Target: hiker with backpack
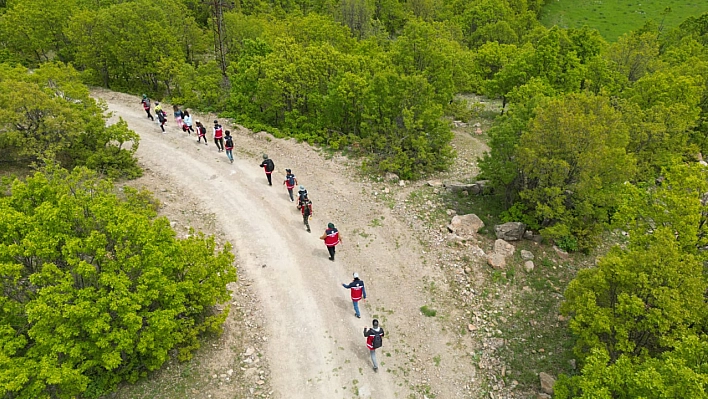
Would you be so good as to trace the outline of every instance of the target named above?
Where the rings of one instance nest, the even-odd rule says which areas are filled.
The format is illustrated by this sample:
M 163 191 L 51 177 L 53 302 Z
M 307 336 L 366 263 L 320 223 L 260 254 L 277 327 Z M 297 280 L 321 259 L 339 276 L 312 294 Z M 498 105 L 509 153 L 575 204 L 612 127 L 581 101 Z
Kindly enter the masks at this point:
M 192 118 L 188 111 L 184 111 L 183 116 L 183 123 L 182 127 L 183 131 L 189 133 L 187 134 L 191 135 L 191 132 L 195 132 L 192 126 Z
M 335 255 L 335 247 L 342 242 L 342 240 L 338 231 L 335 227 L 333 223 L 328 223 L 328 226 L 324 234 L 319 239 L 323 240 L 328 250 L 330 256 L 329 259 L 330 261 L 334 261 Z
M 143 94 L 141 103 L 143 107 L 147 114 L 147 116 L 150 120 L 154 121 L 154 119 L 151 113 L 150 108 L 151 110 L 150 101 L 146 94 Z
M 159 117 L 159 116 L 162 112 L 163 114 L 162 107 L 159 102 L 156 101 L 155 104 L 154 110 L 157 118 L 155 121 L 159 126 L 161 123 Z M 163 130 L 164 132 L 164 129 Z
M 167 118 L 166 113 L 160 108 L 158 111 L 157 107 L 160 103 L 156 103 L 156 115 L 158 118 L 159 125 L 163 133 L 165 133 L 164 125 L 166 124 Z
M 360 318 L 360 312 L 358 302 L 361 300 L 365 300 L 367 296 L 365 288 L 364 283 L 359 277 L 358 273 L 354 272 L 353 275 L 353 280 L 349 285 L 342 283 L 342 286 L 345 288 L 350 289 L 351 298 L 353 306 L 355 313 L 355 317 Z
M 263 167 L 270 187 L 272 184 L 271 175 L 274 170 L 274 162 L 270 159 L 269 158 L 267 154 L 263 154 L 263 162 L 258 166 Z
M 382 347 L 382 340 L 385 334 L 384 330 L 379 326 L 379 322 L 376 318 L 372 322 L 372 328 L 364 327 L 364 335 L 367 339 L 367 348 L 369 349 L 374 371 L 378 371 L 378 366 L 376 356 L 376 349 Z
M 303 217 L 303 221 L 307 232 L 311 232 L 309 224 L 309 219 L 313 214 L 312 206 L 312 202 L 305 196 L 300 202 L 300 206 L 299 208 Z
M 232 151 L 234 147 L 233 138 L 232 138 L 230 130 L 226 130 L 225 133 L 225 148 L 226 154 L 231 163 L 235 162 L 234 161 L 232 153 Z
M 308 198 L 308 194 L 307 191 L 303 185 L 299 185 L 298 196 L 298 200 L 297 209 L 300 210 L 303 205 L 304 201 Z
M 283 183 L 286 187 L 288 191 L 291 202 L 294 202 L 293 191 L 294 188 L 297 183 L 297 180 L 295 176 L 292 172 L 291 169 L 286 169 L 286 174 L 285 179 Z
M 215 120 L 214 123 L 213 134 L 213 138 L 218 150 L 218 152 L 220 152 L 224 151 L 223 134 L 223 128 L 218 122 L 218 120 Z
M 195 123 L 197 128 L 196 132 L 198 137 L 198 143 L 202 143 L 201 142 L 202 137 L 204 140 L 204 144 L 208 146 L 208 143 L 206 137 L 207 128 L 198 120 L 196 120 Z

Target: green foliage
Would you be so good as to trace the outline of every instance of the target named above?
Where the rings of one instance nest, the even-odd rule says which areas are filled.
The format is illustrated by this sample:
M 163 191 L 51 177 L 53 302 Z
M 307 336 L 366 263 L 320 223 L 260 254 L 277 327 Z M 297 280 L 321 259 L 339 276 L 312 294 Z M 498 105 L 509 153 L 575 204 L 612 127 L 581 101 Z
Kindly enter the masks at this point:
M 128 129 L 127 124 L 121 121 L 111 126 L 106 127 L 105 107 L 90 97 L 86 86 L 80 82 L 79 75 L 73 68 L 62 65 L 47 63 L 31 72 L 21 67 L 13 68 L 0 63 L 0 133 L 0 146 L 5 160 L 28 164 L 47 158 L 54 158 L 67 168 L 83 165 L 113 177 L 140 177 L 141 171 L 134 156 L 139 140 L 138 135 Z
M 634 159 L 624 151 L 628 140 L 628 133 L 619 113 L 613 109 L 606 98 L 584 94 L 549 100 L 542 105 L 529 125 L 528 130 L 521 135 L 516 154 L 520 173 L 524 178 L 519 195 L 542 229 L 542 234 L 552 239 L 573 236 L 577 238 L 581 249 L 587 248 L 600 233 L 603 224 L 608 223 L 613 210 L 617 205 L 616 193 L 624 182 L 633 174 Z
M 436 310 L 431 308 L 426 305 L 425 305 L 421 307 L 420 310 L 423 315 L 427 317 L 435 317 L 437 313 L 437 311 Z
M 0 198 L 0 283 L 2 287 L 0 324 L 0 396 L 23 398 L 70 398 L 84 394 L 93 397 L 111 390 L 121 381 L 134 381 L 161 366 L 169 357 L 172 349 L 178 349 L 180 358 L 186 358 L 199 346 L 198 335 L 218 331 L 229 309 L 215 314 L 213 306 L 230 298 L 226 285 L 236 279 L 230 245 L 218 251 L 214 238 L 196 234 L 185 240 L 177 239 L 167 219 L 156 217 L 156 209 L 148 195 L 124 187 L 120 197 L 115 194 L 113 185 L 85 169 L 77 168 L 72 173 L 50 166 L 45 174 L 38 173 L 24 181 L 14 181 L 9 196 Z
M 76 64 L 89 72 L 90 82 L 119 90 L 148 91 L 157 93 L 161 88 L 170 93 L 174 76 L 178 71 L 181 64 L 200 55 L 208 46 L 203 34 L 192 17 L 186 15 L 186 8 L 177 0 L 137 0 L 117 4 L 96 10 L 88 9 L 78 12 L 72 16 L 66 34 L 74 46 Z
M 627 187 L 615 222 L 629 231 L 629 241 L 625 247 L 616 246 L 600 261 L 597 267 L 580 271 L 566 291 L 561 311 L 572 316 L 570 327 L 577 339 L 574 352 L 585 362 L 581 375 L 559 379 L 556 393 L 560 398 L 582 397 L 632 398 L 637 397 L 706 397 L 708 345 L 705 334 L 708 311 L 705 295 L 708 285 L 704 271 L 707 211 L 705 197 L 708 184 L 704 168 L 679 165 L 664 171 L 665 179 L 659 187 Z
M 44 62 L 55 60 L 67 61 L 70 54 L 69 49 L 70 45 L 64 31 L 71 16 L 77 9 L 76 1 L 72 0 L 59 1 L 53 0 L 9 0 L 7 13 L 0 16 L 0 42 L 20 60 L 32 66 L 36 66 Z

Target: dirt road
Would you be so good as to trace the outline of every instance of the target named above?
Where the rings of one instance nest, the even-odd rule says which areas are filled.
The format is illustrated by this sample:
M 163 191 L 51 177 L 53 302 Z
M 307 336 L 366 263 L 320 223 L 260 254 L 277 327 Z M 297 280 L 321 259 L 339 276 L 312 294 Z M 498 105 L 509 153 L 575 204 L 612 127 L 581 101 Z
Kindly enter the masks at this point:
M 465 364 L 446 344 L 447 339 L 435 319 L 422 317 L 418 309 L 426 303 L 424 288 L 428 281 L 438 278 L 438 271 L 424 264 L 424 253 L 414 238 L 408 235 L 404 224 L 392 217 L 387 209 L 369 197 L 370 183 L 363 181 L 340 161 L 328 159 L 307 145 L 288 140 L 263 140 L 244 130 L 231 128 L 235 138 L 235 162 L 230 165 L 224 153 L 218 153 L 212 141 L 207 147 L 179 130 L 171 119 L 167 134 L 162 134 L 158 126 L 146 118 L 136 97 L 105 91 L 98 91 L 94 94 L 106 101 L 110 111 L 123 118 L 141 137 L 138 156 L 142 164 L 167 176 L 182 190 L 201 200 L 201 206 L 215 213 L 219 228 L 234 245 L 239 272 L 251 278 L 264 312 L 267 338 L 265 357 L 270 369 L 274 397 L 320 399 L 362 397 L 394 398 L 423 397 L 423 393 L 437 393 L 439 398 L 468 397 L 464 394 Z M 290 202 L 282 182 L 285 167 L 292 168 L 300 183 L 306 186 L 314 203 L 313 233 L 307 233 L 294 203 Z M 376 316 L 381 319 L 383 327 L 389 334 L 377 356 L 382 365 L 377 374 L 371 368 L 362 330 Z M 370 298 L 362 309 L 362 319 L 355 318 L 347 290 L 341 287 L 341 282 L 349 282 L 355 270 L 366 283 Z M 343 243 L 338 249 L 336 262 L 330 262 L 325 247 L 319 238 L 328 222 L 333 222 L 342 231 Z M 269 187 L 259 163 L 265 150 L 275 162 L 274 185 Z M 209 129 L 212 121 L 200 116 Z

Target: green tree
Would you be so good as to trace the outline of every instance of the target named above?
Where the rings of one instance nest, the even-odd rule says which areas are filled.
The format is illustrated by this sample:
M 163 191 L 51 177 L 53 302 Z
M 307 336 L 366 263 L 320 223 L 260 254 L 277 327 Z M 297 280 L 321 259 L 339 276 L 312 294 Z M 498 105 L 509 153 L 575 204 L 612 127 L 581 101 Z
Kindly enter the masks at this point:
M 94 173 L 78 168 L 71 173 L 51 166 L 46 173 L 38 173 L 23 182 L 16 180 L 5 197 L 0 197 L 0 284 L 2 288 L 0 322 L 0 396 L 17 398 L 73 398 L 79 396 L 95 397 L 111 390 L 121 381 L 134 381 L 161 366 L 169 357 L 172 349 L 178 349 L 180 359 L 186 359 L 199 344 L 199 335 L 209 332 L 218 332 L 229 311 L 215 312 L 213 306 L 230 298 L 226 285 L 236 278 L 229 244 L 219 250 L 213 238 L 194 233 L 188 239 L 177 239 L 166 218 L 156 218 L 157 203 L 148 194 L 124 187 L 119 198 L 110 182 L 98 179 Z
M 519 197 L 541 227 L 544 235 L 550 238 L 557 239 L 573 237 L 578 240 L 581 248 L 590 248 L 603 228 L 609 221 L 617 202 L 616 191 L 634 174 L 634 158 L 626 152 L 628 132 L 619 112 L 614 109 L 607 98 L 586 94 L 571 94 L 548 100 L 541 104 L 527 130 L 520 137 L 516 160 L 523 183 Z
M 76 2 L 72 0 L 59 1 L 45 0 L 11 0 L 8 4 L 8 11 L 0 17 L 0 43 L 26 64 L 34 67 L 41 63 L 54 60 L 65 61 L 70 60 L 69 42 L 64 33 L 65 28 L 70 17 L 77 8 Z
M 81 83 L 79 75 L 73 68 L 60 64 L 45 64 L 31 72 L 24 68 L 13 68 L 0 63 L 0 149 L 5 160 L 29 165 L 43 158 L 54 158 L 67 168 L 82 165 L 112 176 L 137 177 L 142 173 L 134 156 L 139 144 L 139 136 L 130 130 L 122 120 L 112 126 L 106 126 L 105 106 L 98 103 L 90 97 L 87 87 Z

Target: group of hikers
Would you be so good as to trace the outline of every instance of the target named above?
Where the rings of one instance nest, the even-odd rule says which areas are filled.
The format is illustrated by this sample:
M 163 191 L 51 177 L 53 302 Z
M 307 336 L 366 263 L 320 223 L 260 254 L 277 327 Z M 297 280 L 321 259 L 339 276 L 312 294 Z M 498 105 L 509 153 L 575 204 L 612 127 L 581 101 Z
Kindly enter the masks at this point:
M 290 201 L 295 203 L 294 190 L 298 185 L 298 193 L 297 208 L 300 212 L 307 232 L 312 232 L 308 221 L 313 215 L 313 207 L 306 188 L 300 184 L 291 169 L 287 168 L 283 183 L 286 187 Z M 182 111 L 177 105 L 173 105 L 173 114 L 178 127 L 188 134 L 195 133 L 199 144 L 204 138 L 204 144 L 208 145 L 206 137 L 206 128 L 199 120 L 195 120 L 193 125 L 192 118 L 187 110 Z M 365 326 L 363 332 L 370 355 L 374 371 L 378 371 L 378 365 L 375 351 L 382 346 L 382 340 L 385 334 L 377 319 L 373 319 L 371 328 Z M 234 162 L 232 151 L 234 147 L 233 138 L 230 131 L 224 129 L 215 119 L 212 136 L 218 152 L 225 151 L 230 163 Z M 355 271 L 352 282 L 348 284 L 342 283 L 343 287 L 350 290 L 350 294 L 356 318 L 361 318 L 359 302 L 367 298 L 364 282 Z M 167 133 L 164 127 L 168 117 L 157 100 L 153 108 L 147 95 L 143 95 L 141 103 L 149 119 L 157 122 L 163 133 Z M 335 247 L 343 242 L 338 230 L 331 221 L 320 238 L 327 248 L 330 262 L 335 260 Z M 259 166 L 264 170 L 269 186 L 272 186 L 272 174 L 276 168 L 273 160 L 269 158 L 267 154 L 263 154 L 263 160 Z M 157 120 L 150 114 L 153 109 Z

